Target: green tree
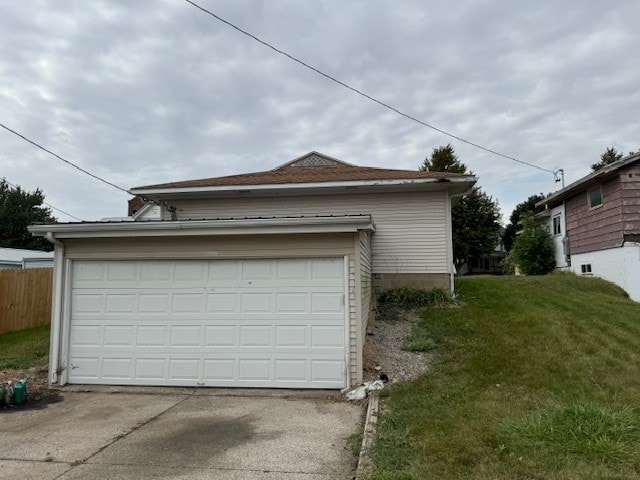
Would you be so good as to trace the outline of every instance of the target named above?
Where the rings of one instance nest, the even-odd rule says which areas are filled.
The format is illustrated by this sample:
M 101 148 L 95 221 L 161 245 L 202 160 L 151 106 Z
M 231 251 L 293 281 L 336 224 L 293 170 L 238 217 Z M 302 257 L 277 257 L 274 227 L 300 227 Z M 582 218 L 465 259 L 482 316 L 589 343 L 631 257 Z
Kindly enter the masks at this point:
M 521 218 L 528 213 L 537 213 L 544 210 L 544 206 L 536 207 L 535 204 L 545 198 L 541 192 L 540 194 L 531 195 L 527 200 L 516 205 L 510 216 L 509 223 L 505 228 L 502 238 L 502 242 L 507 252 L 511 250 L 516 237 L 516 233 L 521 229 L 520 222 Z
M 453 250 L 456 267 L 459 271 L 462 266 L 470 264 L 471 260 L 492 252 L 499 241 L 501 227 L 499 222 L 500 216 L 497 202 L 478 187 L 474 187 L 470 192 L 452 205 L 452 232 Z M 460 162 L 451 144 L 433 149 L 431 156 L 425 159 L 419 170 L 469 174 L 466 165 Z
M 4 179 L 0 179 L 0 247 L 18 248 L 51 251 L 53 246 L 43 238 L 35 237 L 27 230 L 27 226 L 32 223 L 55 222 L 56 220 L 51 214 L 51 210 L 42 206 L 44 195 L 38 188 L 33 192 L 24 191 L 19 187 L 13 188 Z
M 514 263 L 519 266 L 522 273 L 526 275 L 543 275 L 552 271 L 555 267 L 555 262 L 553 241 L 550 234 L 545 227 L 536 220 L 531 213 L 527 213 L 522 217 L 523 230 L 515 240 L 512 250 L 510 254 Z
M 490 196 L 476 186 L 466 195 L 452 205 L 452 230 L 453 248 L 456 268 L 459 272 L 464 265 L 470 265 L 471 260 L 491 253 L 499 242 L 501 229 L 498 203 Z
M 431 154 L 431 156 L 426 158 L 420 168 L 421 171 L 430 171 L 445 172 L 458 173 L 462 174 L 467 173 L 467 169 L 466 165 L 460 162 L 451 144 L 446 144 L 448 145 L 434 148 Z
M 591 165 L 592 171 L 596 171 L 622 158 L 623 154 L 619 152 L 612 146 L 607 148 L 604 153 L 600 157 L 600 161 L 596 163 Z

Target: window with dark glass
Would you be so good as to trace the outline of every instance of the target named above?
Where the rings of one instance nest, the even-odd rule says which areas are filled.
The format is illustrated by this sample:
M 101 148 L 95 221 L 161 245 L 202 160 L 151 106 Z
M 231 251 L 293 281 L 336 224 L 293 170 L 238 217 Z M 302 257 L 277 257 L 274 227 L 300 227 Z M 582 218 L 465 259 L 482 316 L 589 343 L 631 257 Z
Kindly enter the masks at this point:
M 588 192 L 589 208 L 594 208 L 603 204 L 602 186 L 597 187 L 589 190 Z
M 561 215 L 557 215 L 553 217 L 553 235 L 559 235 L 562 233 L 561 220 Z

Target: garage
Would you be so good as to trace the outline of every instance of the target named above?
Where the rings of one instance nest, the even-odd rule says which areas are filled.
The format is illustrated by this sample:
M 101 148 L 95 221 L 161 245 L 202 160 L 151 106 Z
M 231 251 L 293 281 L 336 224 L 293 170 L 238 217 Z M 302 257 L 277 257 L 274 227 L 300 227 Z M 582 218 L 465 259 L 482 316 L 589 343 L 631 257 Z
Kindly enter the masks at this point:
M 70 321 L 68 347 L 68 383 L 85 384 L 298 388 L 342 388 L 346 386 L 349 343 L 348 298 L 345 294 L 347 272 L 344 257 L 315 258 L 183 259 L 135 260 L 74 260 L 70 262 Z
M 79 384 L 210 387 L 340 389 L 363 382 L 362 355 L 367 322 L 372 311 L 371 238 L 374 227 L 368 214 L 330 217 L 256 218 L 186 221 L 108 221 L 32 226 L 31 230 L 47 237 L 55 246 L 49 374 L 52 385 Z

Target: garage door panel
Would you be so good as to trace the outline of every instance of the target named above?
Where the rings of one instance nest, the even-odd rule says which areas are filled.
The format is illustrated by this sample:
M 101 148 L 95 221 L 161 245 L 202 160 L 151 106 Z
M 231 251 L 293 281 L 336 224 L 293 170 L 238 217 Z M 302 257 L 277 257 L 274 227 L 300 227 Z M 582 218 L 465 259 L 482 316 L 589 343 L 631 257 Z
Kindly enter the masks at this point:
M 271 358 L 260 358 L 252 359 L 242 358 L 238 360 L 238 382 L 249 381 L 269 382 L 272 380 L 271 373 Z
M 142 347 L 163 347 L 168 344 L 167 340 L 168 336 L 167 331 L 168 331 L 168 327 L 164 325 L 139 325 L 137 328 L 136 345 Z
M 135 373 L 134 378 L 142 381 L 146 380 L 157 381 L 160 383 L 167 377 L 167 368 L 166 370 L 167 361 L 163 358 L 136 358 L 135 363 Z
M 315 325 L 311 327 L 311 348 L 324 348 L 328 347 L 339 348 L 344 348 L 344 328 L 341 326 L 331 326 L 333 325 L 321 326 Z
M 280 348 L 289 347 L 308 348 L 310 344 L 309 329 L 306 325 L 277 325 L 275 328 L 275 345 Z
M 276 359 L 274 365 L 274 376 L 276 381 L 298 382 L 301 383 L 306 382 L 309 377 L 310 369 L 310 361 L 293 359 L 292 360 L 282 359 Z
M 92 316 L 104 314 L 104 295 L 97 293 L 91 293 L 87 292 L 83 293 L 77 292 L 72 295 L 72 314 L 75 318 L 80 315 L 90 315 Z
M 344 297 L 342 293 L 334 293 L 311 293 L 311 313 L 323 313 L 338 314 L 343 311 L 344 303 Z
M 269 292 L 252 292 L 241 293 L 241 301 L 240 314 L 265 314 L 273 313 L 273 293 Z
M 138 296 L 138 315 L 157 315 L 162 314 L 167 315 L 170 313 L 171 299 L 171 295 L 167 293 L 140 293 Z
M 267 347 L 271 346 L 271 326 L 259 325 L 244 325 L 240 326 L 240 334 L 239 347 Z
M 173 325 L 170 329 L 170 348 L 179 347 L 201 347 L 202 343 L 201 332 L 202 328 L 198 325 Z
M 199 359 L 191 358 L 171 358 L 169 361 L 169 380 L 186 380 L 197 381 L 200 377 L 200 365 L 201 361 Z
M 211 382 L 222 381 L 233 382 L 236 377 L 237 379 L 237 363 L 235 359 L 222 359 L 219 358 L 215 359 L 204 359 L 204 382 Z
M 92 346 L 99 347 L 102 343 L 102 325 L 81 324 L 77 324 L 71 332 L 70 344 L 73 346 Z
M 140 280 L 146 284 L 168 283 L 172 281 L 173 271 L 173 264 L 165 261 L 145 261 L 140 264 Z
M 172 307 L 171 311 L 173 315 L 190 315 L 197 314 L 202 315 L 205 311 L 204 307 L 205 299 L 202 293 L 194 292 L 192 293 L 174 293 L 172 296 Z
M 344 267 L 342 259 L 313 259 L 311 262 L 311 277 L 314 279 L 341 279 L 344 274 Z
M 274 269 L 273 267 L 274 261 L 270 260 L 264 261 L 245 261 L 241 263 L 241 280 L 261 280 L 272 279 L 274 274 Z
M 174 261 L 174 275 L 173 279 L 176 284 L 179 285 L 183 283 L 194 283 L 201 285 L 206 281 L 208 266 L 205 262 L 194 260 L 186 260 L 182 261 Z
M 233 280 L 240 280 L 241 262 L 238 260 L 219 260 L 215 261 L 209 262 L 209 269 L 208 280 L 214 283 L 219 281 L 226 282 Z
M 333 360 L 325 360 L 317 359 L 311 361 L 311 377 L 313 381 L 326 382 L 337 382 L 342 378 L 344 370 L 344 362 Z
M 126 293 L 117 293 L 113 294 L 109 294 L 105 295 L 105 309 L 104 311 L 106 315 L 131 315 L 136 313 L 137 309 L 137 300 L 136 295 Z
M 91 286 L 100 287 L 104 284 L 104 280 L 106 277 L 106 271 L 107 265 L 105 262 L 93 261 L 84 261 L 82 262 L 74 262 L 72 272 L 75 284 L 78 285 L 82 285 L 90 288 Z
M 117 262 L 113 262 L 107 263 L 107 272 L 106 279 L 108 284 L 121 285 L 122 282 L 137 282 L 139 278 L 139 270 L 140 266 L 139 262 L 131 261 L 121 261 Z
M 238 345 L 238 327 L 235 325 L 219 325 L 213 326 L 209 325 L 205 327 L 205 347 L 234 347 Z
M 70 380 L 84 380 L 88 381 L 93 380 L 98 380 L 101 376 L 101 359 L 97 356 L 75 356 L 70 358 L 70 367 L 69 376 Z
M 235 292 L 222 292 L 218 293 L 208 293 L 206 296 L 206 314 L 237 314 L 240 312 L 239 305 L 239 294 Z
M 289 292 L 276 293 L 275 313 L 280 314 L 304 314 L 310 312 L 310 301 L 309 294 L 302 292 L 299 293 Z
M 104 336 L 103 345 L 107 347 L 112 346 L 121 347 L 125 346 L 130 347 L 135 347 L 135 342 L 134 335 L 135 329 L 133 325 L 104 325 Z
M 102 362 L 102 378 L 108 380 L 131 380 L 133 377 L 133 358 L 109 357 L 103 357 Z
M 69 382 L 74 383 L 108 383 L 128 385 L 193 385 L 300 388 L 340 388 L 346 386 L 346 364 L 344 284 L 344 259 L 217 260 L 180 260 L 73 262 Z

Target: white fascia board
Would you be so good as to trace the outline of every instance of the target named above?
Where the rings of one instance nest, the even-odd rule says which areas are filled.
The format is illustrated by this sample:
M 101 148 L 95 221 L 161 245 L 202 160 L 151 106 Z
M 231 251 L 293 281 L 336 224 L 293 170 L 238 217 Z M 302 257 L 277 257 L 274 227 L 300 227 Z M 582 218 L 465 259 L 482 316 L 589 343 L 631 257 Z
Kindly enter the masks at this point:
M 429 187 L 431 185 L 440 187 L 444 184 L 466 183 L 470 186 L 476 182 L 476 177 L 467 175 L 463 177 L 447 178 L 423 178 L 380 180 L 368 180 L 325 182 L 293 183 L 283 184 L 232 185 L 224 186 L 193 187 L 148 189 L 136 188 L 129 190 L 130 194 L 137 196 L 146 196 L 203 193 L 217 193 L 247 191 L 261 191 L 266 192 L 280 190 L 297 190 L 327 188 L 379 187 L 409 185 Z
M 37 235 L 45 235 L 49 232 L 59 239 L 72 238 L 92 238 L 146 236 L 201 236 L 224 235 L 321 233 L 345 233 L 367 230 L 376 231 L 369 214 L 360 216 L 338 217 L 288 218 L 262 219 L 208 220 L 196 221 L 157 221 L 139 222 L 33 225 L 28 227 L 29 231 Z

